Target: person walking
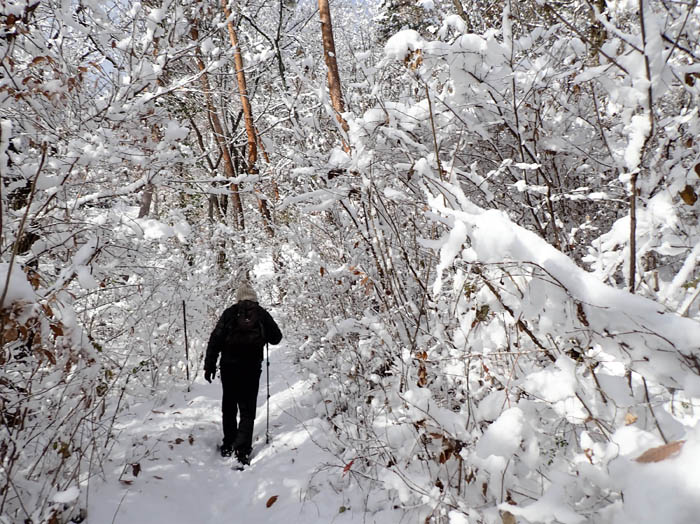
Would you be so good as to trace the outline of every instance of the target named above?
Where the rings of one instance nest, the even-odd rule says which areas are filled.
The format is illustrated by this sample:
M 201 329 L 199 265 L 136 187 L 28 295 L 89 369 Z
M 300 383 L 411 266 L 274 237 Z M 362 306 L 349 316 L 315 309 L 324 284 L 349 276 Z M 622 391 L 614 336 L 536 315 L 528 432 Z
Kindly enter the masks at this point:
M 217 363 L 220 354 L 220 374 L 222 385 L 222 405 L 223 440 L 220 450 L 222 457 L 230 457 L 234 452 L 240 464 L 249 465 L 261 368 L 264 347 L 267 343 L 275 345 L 281 341 L 282 333 L 273 318 L 259 303 L 255 291 L 248 282 L 244 280 L 236 291 L 236 303 L 223 312 L 210 336 L 205 357 L 204 377 L 210 384 L 216 375 Z

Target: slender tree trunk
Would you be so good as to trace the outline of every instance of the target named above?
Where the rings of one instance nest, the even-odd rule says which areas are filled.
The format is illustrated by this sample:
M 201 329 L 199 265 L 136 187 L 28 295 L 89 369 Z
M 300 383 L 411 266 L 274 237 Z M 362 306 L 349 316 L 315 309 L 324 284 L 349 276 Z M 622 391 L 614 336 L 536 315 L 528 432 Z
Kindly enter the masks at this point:
M 647 105 L 646 109 L 649 120 L 649 129 L 645 137 L 640 153 L 639 168 L 637 172 L 632 173 L 630 183 L 631 187 L 630 204 L 630 232 L 629 289 L 630 293 L 635 293 L 636 283 L 636 235 L 637 219 L 636 215 L 637 207 L 637 191 L 638 175 L 644 172 L 643 169 L 647 149 L 655 129 L 653 106 L 652 76 L 647 45 L 647 38 L 645 22 L 645 12 L 646 6 L 644 0 L 639 0 L 638 5 L 639 9 L 640 25 L 643 48 L 646 78 L 648 82 L 647 93 Z
M 591 12 L 591 41 L 592 45 L 591 49 L 591 53 L 597 65 L 599 62 L 599 52 L 607 38 L 607 32 L 603 24 L 595 18 L 595 11 L 596 9 L 599 13 L 603 14 L 607 8 L 607 0 L 595 0 L 593 3 L 595 10 L 592 9 Z
M 228 7 L 228 0 L 221 0 L 222 5 L 227 21 L 227 27 L 230 39 L 234 52 L 234 62 L 237 80 L 246 129 L 248 149 L 247 170 L 248 174 L 254 174 L 258 173 L 257 164 L 256 166 L 258 154 L 257 149 L 258 138 L 247 88 L 243 61 L 240 49 L 238 37 L 233 22 L 230 9 Z M 266 229 L 269 236 L 274 236 L 274 231 L 271 224 L 271 215 L 265 199 L 260 196 L 256 190 L 255 192 L 259 210 L 264 220 Z
M 143 218 L 149 215 L 155 191 L 155 185 L 150 182 L 145 185 L 142 194 L 138 218 Z M 157 144 L 163 139 L 157 125 L 152 125 L 151 130 L 152 137 Z M 158 44 L 156 40 L 154 43 L 154 56 L 157 56 L 158 52 Z M 156 79 L 156 85 L 159 87 L 163 87 L 162 79 L 160 77 Z M 161 7 L 160 2 L 157 7 Z
M 458 15 L 463 19 L 466 24 L 467 28 L 467 32 L 472 32 L 470 20 L 463 7 L 461 0 L 453 0 L 454 7 Z
M 223 156 L 225 174 L 229 178 L 235 178 L 235 170 L 223 129 L 212 99 L 211 90 L 205 65 L 197 48 L 195 52 L 195 61 L 201 73 L 200 79 L 206 100 L 209 116 L 209 120 L 213 128 L 215 139 Z M 231 182 L 230 187 L 236 225 L 239 229 L 244 229 L 244 217 L 238 184 Z M 194 26 L 192 29 L 192 39 L 198 40 L 198 31 Z
M 332 105 L 336 113 L 336 117 L 342 128 L 346 133 L 349 128 L 347 123 L 341 115 L 345 111 L 340 79 L 337 63 L 330 11 L 328 0 L 318 0 L 325 62 L 328 70 L 327 75 L 329 91 Z M 349 152 L 349 147 L 343 140 L 344 149 Z
M 250 101 L 248 94 L 243 62 L 237 34 L 231 18 L 231 12 L 228 6 L 228 0 L 221 0 L 222 5 L 227 21 L 227 27 L 230 41 L 234 51 L 234 63 L 236 71 L 236 75 L 244 118 L 247 136 L 248 150 L 248 173 L 253 173 L 257 172 L 256 168 L 257 156 L 257 147 L 256 134 Z
M 154 190 L 154 186 L 152 183 L 148 183 L 145 187 L 141 197 L 141 202 L 139 211 L 138 218 L 143 218 L 149 215 L 151 205 L 153 198 Z
M 636 286 L 636 224 L 637 226 L 636 209 L 637 173 L 631 175 L 630 186 L 630 196 L 629 200 L 630 214 L 630 223 L 629 246 L 630 255 L 629 258 L 629 276 L 628 289 L 630 293 L 634 294 Z

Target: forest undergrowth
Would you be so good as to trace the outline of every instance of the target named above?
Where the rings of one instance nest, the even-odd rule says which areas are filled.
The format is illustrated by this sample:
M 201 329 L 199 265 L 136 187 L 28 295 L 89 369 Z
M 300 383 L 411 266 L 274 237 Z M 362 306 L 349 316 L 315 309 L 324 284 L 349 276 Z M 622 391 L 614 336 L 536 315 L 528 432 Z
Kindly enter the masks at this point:
M 368 515 L 388 506 L 412 521 L 461 523 L 564 522 L 651 522 L 661 514 L 679 523 L 698 509 L 678 465 L 698 457 L 700 380 L 697 192 L 700 186 L 700 9 L 696 1 L 488 2 L 482 0 L 355 3 L 251 0 L 218 3 L 178 0 L 102 3 L 14 0 L 0 6 L 0 206 L 0 337 L 0 522 L 52 523 L 83 519 L 90 483 L 103 477 L 120 413 L 175 381 L 185 385 L 197 379 L 209 332 L 242 277 L 253 277 L 262 303 L 284 309 L 299 345 L 298 364 L 321 396 L 316 411 L 329 427 L 329 449 L 344 470 L 337 488 L 357 491 Z M 642 454 L 652 448 L 657 458 L 674 496 L 664 503 Z

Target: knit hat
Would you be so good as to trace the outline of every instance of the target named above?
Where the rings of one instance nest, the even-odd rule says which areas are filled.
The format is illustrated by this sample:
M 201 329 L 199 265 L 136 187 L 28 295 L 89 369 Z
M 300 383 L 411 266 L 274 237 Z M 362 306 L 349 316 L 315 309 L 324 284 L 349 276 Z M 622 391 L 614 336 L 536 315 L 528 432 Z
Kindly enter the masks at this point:
M 245 300 L 253 301 L 254 302 L 258 302 L 258 298 L 255 291 L 252 287 L 247 281 L 243 281 L 239 286 L 236 292 L 236 300 L 239 302 Z

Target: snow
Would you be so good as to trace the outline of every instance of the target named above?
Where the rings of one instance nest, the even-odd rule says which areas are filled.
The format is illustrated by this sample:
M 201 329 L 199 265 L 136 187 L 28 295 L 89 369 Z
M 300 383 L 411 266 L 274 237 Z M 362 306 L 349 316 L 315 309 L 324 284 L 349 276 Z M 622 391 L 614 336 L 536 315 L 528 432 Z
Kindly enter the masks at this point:
M 447 209 L 439 196 L 431 201 L 433 207 L 450 218 L 454 224 L 449 234 L 445 236 L 438 267 L 438 275 L 446 269 L 461 250 L 467 236 L 472 242 L 464 257 L 467 261 L 477 260 L 483 263 L 499 263 L 506 261 L 533 263 L 547 271 L 570 296 L 586 304 L 586 314 L 609 333 L 639 333 L 631 350 L 636 355 L 634 367 L 646 376 L 671 387 L 680 387 L 686 376 L 694 373 L 685 367 L 676 356 L 677 351 L 693 355 L 697 350 L 697 341 L 700 336 L 700 323 L 675 315 L 666 314 L 658 303 L 603 284 L 599 279 L 575 265 L 573 261 L 533 233 L 511 222 L 504 212 L 497 210 L 482 210 L 465 199 L 456 187 L 455 191 L 462 199 L 465 210 Z M 600 343 L 604 343 L 623 361 L 628 361 L 630 356 L 603 338 Z M 667 345 L 659 343 L 641 333 L 660 337 Z M 434 292 L 440 289 L 442 280 L 438 278 L 434 284 Z M 611 311 L 625 313 L 621 315 L 610 316 Z
M 413 30 L 403 30 L 389 38 L 385 45 L 385 54 L 387 57 L 402 60 L 405 58 L 408 53 L 422 48 L 425 44 L 425 42 L 417 31 Z
M 102 480 L 92 480 L 90 488 L 87 524 L 148 522 L 174 524 L 240 522 L 278 522 L 299 523 L 318 522 L 373 522 L 364 519 L 361 512 L 354 512 L 348 495 L 336 491 L 333 486 L 343 479 L 342 469 L 338 467 L 336 458 L 321 448 L 327 429 L 316 416 L 310 382 L 298 376 L 293 364 L 294 349 L 284 344 L 270 348 L 270 424 L 271 444 L 265 444 L 266 405 L 265 366 L 261 377 L 251 467 L 243 473 L 232 469 L 233 459 L 221 459 L 216 448 L 221 439 L 220 403 L 221 389 L 218 378 L 210 385 L 199 375 L 189 392 L 174 387 L 165 398 L 156 398 L 131 409 L 127 419 L 121 421 L 115 452 Z
M 486 431 L 478 442 L 476 450 L 477 455 L 481 457 L 486 458 L 492 455 L 503 457 L 509 457 L 519 448 L 523 435 L 525 420 L 523 412 L 520 408 L 515 407 L 504 410 L 499 417 Z
M 133 220 L 133 230 L 138 236 L 143 235 L 146 239 L 155 240 L 165 239 L 173 236 L 174 232 L 173 228 L 166 224 L 158 220 L 150 218 L 142 218 Z
M 554 366 L 539 372 L 532 373 L 527 376 L 523 385 L 524 389 L 539 398 L 553 403 L 565 400 L 575 395 L 575 386 L 576 382 L 575 373 L 575 363 L 568 357 L 564 355 L 558 358 Z
M 609 466 L 618 487 L 624 493 L 625 503 L 614 512 L 614 522 L 621 524 L 650 524 L 662 522 L 676 523 L 695 522 L 700 511 L 700 470 L 697 466 L 700 462 L 700 424 L 688 434 L 680 453 L 659 462 L 641 463 L 624 456 L 612 461 Z M 637 453 L 645 448 L 635 450 Z
M 63 491 L 55 493 L 52 498 L 53 502 L 59 503 L 66 504 L 70 503 L 74 501 L 79 497 L 80 493 L 79 488 L 75 486 L 71 486 L 71 487 Z
M 523 507 L 513 506 L 506 504 L 502 504 L 498 507 L 503 511 L 508 511 L 514 515 L 524 517 L 527 521 L 548 524 L 552 523 L 571 524 L 578 524 L 586 520 L 583 516 L 575 513 L 569 509 L 557 503 L 562 497 L 563 486 L 558 484 L 556 479 L 553 479 L 553 485 L 546 492 L 544 496 L 531 505 Z
M 52 523 L 59 517 L 39 516 L 47 504 L 88 506 L 89 523 L 292 522 L 396 522 L 507 523 L 505 511 L 521 523 L 694 523 L 700 508 L 700 411 L 698 275 L 700 248 L 697 212 L 678 192 L 698 184 L 698 85 L 691 57 L 698 24 L 697 8 L 677 2 L 672 13 L 651 2 L 612 1 L 597 20 L 606 31 L 598 60 L 565 19 L 533 28 L 496 4 L 489 14 L 494 27 L 476 35 L 447 1 L 411 0 L 426 12 L 419 31 L 400 31 L 379 50 L 370 41 L 377 24 L 345 14 L 366 2 L 336 2 L 338 34 L 349 36 L 338 51 L 351 151 L 346 153 L 319 108 L 328 99 L 315 29 L 298 18 L 311 1 L 284 12 L 291 45 L 277 48 L 292 83 L 286 90 L 269 60 L 274 52 L 247 23 L 240 26 L 247 70 L 260 86 L 281 86 L 250 93 L 267 154 L 259 175 L 228 178 L 210 171 L 217 147 L 204 111 L 183 119 L 201 95 L 198 73 L 167 67 L 199 46 L 216 93 L 225 93 L 232 55 L 216 34 L 193 39 L 184 3 L 126 2 L 116 18 L 101 11 L 99 0 L 85 0 L 93 24 L 81 25 L 65 0 L 54 10 L 63 29 L 50 38 L 41 24 L 23 24 L 8 52 L 6 120 L 0 121 L 0 169 L 4 183 L 1 284 L 6 295 L 3 312 L 2 392 L 4 432 L 21 454 L 7 474 L 5 500 L 15 520 Z M 288 327 L 306 338 L 273 349 L 271 399 L 261 387 L 253 466 L 239 473 L 215 452 L 221 437 L 219 384 L 205 384 L 199 375 L 185 392 L 181 305 L 192 306 L 189 364 L 198 365 L 205 340 L 202 336 L 222 293 L 261 256 L 268 256 L 265 294 L 284 304 Z M 229 183 L 242 183 L 246 229 L 208 216 L 207 197 L 229 194 Z M 639 172 L 637 218 L 638 296 L 624 291 L 630 256 L 629 182 Z M 260 239 L 253 192 L 269 192 L 272 180 L 284 200 L 269 196 L 276 238 Z M 659 462 L 643 463 L 637 457 L 667 441 L 682 441 L 676 453 Z M 150 216 L 137 220 L 139 195 L 148 183 L 157 190 Z M 112 61 L 94 62 L 73 44 L 89 38 L 89 46 L 110 49 Z M 40 237 L 29 250 L 15 253 L 25 210 L 28 228 Z M 236 115 L 236 97 L 216 96 L 224 116 Z M 273 442 L 264 445 L 265 407 L 270 406 Z M 13 0 L 5 10 L 23 18 L 29 2 Z M 40 270 L 36 291 L 23 272 L 30 263 Z M 280 18 L 265 7 L 257 15 L 263 27 Z M 554 223 L 571 243 L 553 248 Z M 29 208 L 23 196 L 36 176 L 37 191 Z M 239 127 L 224 138 L 231 146 L 242 143 Z M 346 176 L 327 177 L 329 167 L 348 171 Z M 592 273 L 576 264 L 587 253 Z M 121 407 L 112 439 L 112 410 Z M 211 26 L 226 29 L 219 11 Z M 166 102 L 175 93 L 185 106 Z
M 624 155 L 625 163 L 627 169 L 632 172 L 638 169 L 641 160 L 642 148 L 651 130 L 651 125 L 648 112 L 643 114 L 637 115 L 632 117 L 629 127 L 629 143 Z
M 0 263 L 0 293 L 4 292 L 7 281 L 7 289 L 2 307 L 3 306 L 19 302 L 33 302 L 35 298 L 34 292 L 24 273 L 15 263 L 10 270 L 10 263 Z M 8 283 L 8 272 L 10 272 L 10 278 Z
M 90 268 L 86 266 L 82 265 L 77 267 L 76 268 L 76 274 L 80 284 L 84 289 L 94 289 L 100 285 L 90 272 Z
M 182 126 L 176 121 L 172 120 L 168 122 L 168 123 L 163 135 L 163 139 L 166 141 L 176 141 L 184 139 L 188 134 L 190 130 L 187 126 Z

